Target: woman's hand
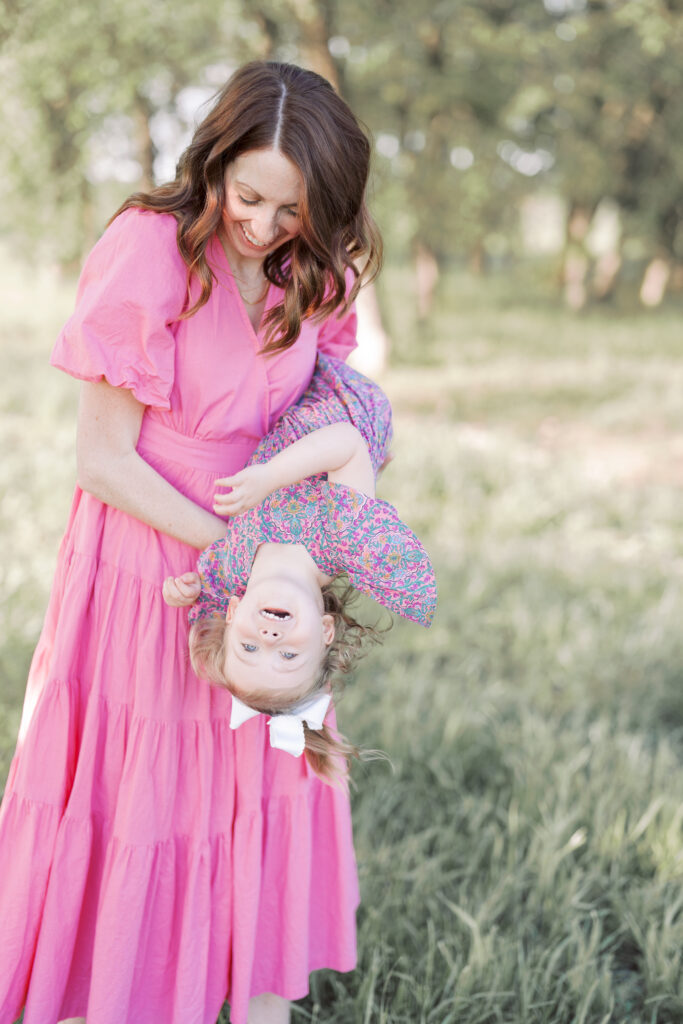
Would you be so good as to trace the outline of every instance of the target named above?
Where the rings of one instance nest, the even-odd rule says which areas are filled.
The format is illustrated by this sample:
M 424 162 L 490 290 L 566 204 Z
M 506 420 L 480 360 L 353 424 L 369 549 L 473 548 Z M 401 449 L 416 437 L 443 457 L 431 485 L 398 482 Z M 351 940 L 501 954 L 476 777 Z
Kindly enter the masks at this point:
M 217 492 L 214 496 L 213 509 L 218 516 L 233 516 L 259 504 L 279 486 L 274 479 L 268 463 L 264 463 L 247 467 L 232 476 L 217 480 L 215 485 L 232 489 L 228 492 Z
M 195 572 L 187 572 L 178 577 L 169 576 L 164 581 L 162 591 L 165 602 L 174 607 L 182 607 L 192 605 L 199 596 L 201 589 L 201 583 L 199 575 Z

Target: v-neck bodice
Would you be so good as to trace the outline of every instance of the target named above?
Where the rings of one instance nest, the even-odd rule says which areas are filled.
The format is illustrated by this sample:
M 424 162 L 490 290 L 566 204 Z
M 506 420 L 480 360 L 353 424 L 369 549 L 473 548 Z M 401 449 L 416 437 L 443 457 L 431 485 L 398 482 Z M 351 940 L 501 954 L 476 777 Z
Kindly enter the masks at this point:
M 139 444 L 160 471 L 172 477 L 164 451 L 157 452 L 158 427 L 195 442 L 222 444 L 223 474 L 237 471 L 285 409 L 297 402 L 312 376 L 317 350 L 344 358 L 355 344 L 355 313 L 320 324 L 304 321 L 298 340 L 287 350 L 263 356 L 264 332 L 253 328 L 220 241 L 214 235 L 206 252 L 215 279 L 209 300 L 188 319 L 177 319 L 187 304 L 187 268 L 176 245 L 177 224 L 173 216 L 129 208 L 112 223 L 88 257 L 80 282 L 76 311 L 63 330 L 53 353 L 53 364 L 85 380 L 107 379 L 110 384 L 129 388 L 146 407 Z M 270 284 L 265 312 L 282 299 L 282 290 Z M 212 491 L 188 496 L 210 508 Z M 189 292 L 192 303 L 197 298 L 199 286 L 195 279 Z
M 237 275 L 232 266 L 228 255 L 217 233 L 209 243 L 208 255 L 211 268 L 216 275 L 224 278 L 224 282 L 236 295 L 237 302 L 240 306 L 245 324 L 252 332 L 256 340 L 262 343 L 264 332 L 263 322 L 266 312 L 280 301 L 283 292 L 268 282 L 265 293 L 265 299 L 263 303 L 256 323 L 252 320 L 254 305 L 246 301 L 240 292 Z M 273 295 L 273 289 L 277 294 Z

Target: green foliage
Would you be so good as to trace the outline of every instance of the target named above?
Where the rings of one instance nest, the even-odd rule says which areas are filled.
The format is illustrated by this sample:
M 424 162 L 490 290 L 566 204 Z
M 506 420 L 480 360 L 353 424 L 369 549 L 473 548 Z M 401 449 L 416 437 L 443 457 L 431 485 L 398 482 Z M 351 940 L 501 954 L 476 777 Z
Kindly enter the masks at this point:
M 631 252 L 681 258 L 683 200 L 678 169 L 683 162 L 683 108 L 678 100 L 683 84 L 683 11 L 677 0 L 626 0 L 622 3 L 576 0 L 460 0 L 361 3 L 356 0 L 192 0 L 136 4 L 131 0 L 76 0 L 65 7 L 52 0 L 12 3 L 1 26 L 6 46 L 1 65 L 9 85 L 0 122 L 5 142 L 0 164 L 8 198 L 0 215 L 0 229 L 31 252 L 37 245 L 63 262 L 76 262 L 97 235 L 111 210 L 98 200 L 104 184 L 92 170 L 103 150 L 123 174 L 116 197 L 151 180 L 161 114 L 176 125 L 179 142 L 187 125 L 176 100 L 188 84 L 216 87 L 230 66 L 257 55 L 297 61 L 332 77 L 368 125 L 377 141 L 374 205 L 392 252 L 405 258 L 419 243 L 446 263 L 452 259 L 499 257 L 517 251 L 517 209 L 522 198 L 542 187 L 591 212 L 606 196 L 619 203 Z
M 0 230 L 23 242 L 26 249 L 39 244 L 43 255 L 78 264 L 86 248 L 93 243 L 110 211 L 98 218 L 94 212 L 96 182 L 91 171 L 101 135 L 121 137 L 115 159 L 139 164 L 139 184 L 150 177 L 155 148 L 149 133 L 149 119 L 169 106 L 181 88 L 197 78 L 207 64 L 224 58 L 223 40 L 231 10 L 229 3 L 217 6 L 204 0 L 190 0 L 169 10 L 169 4 L 157 0 L 141 5 L 129 0 L 79 0 L 66 6 L 52 0 L 18 4 L 8 21 L 3 67 L 11 87 L 0 120 L 6 144 L 0 163 L 13 203 L 5 203 L 0 218 Z

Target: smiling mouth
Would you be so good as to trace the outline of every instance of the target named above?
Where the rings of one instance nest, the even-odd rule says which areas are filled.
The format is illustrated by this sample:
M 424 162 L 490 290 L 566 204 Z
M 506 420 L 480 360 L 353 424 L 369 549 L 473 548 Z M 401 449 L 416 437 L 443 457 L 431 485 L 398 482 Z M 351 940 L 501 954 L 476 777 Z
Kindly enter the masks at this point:
M 274 608 L 260 608 L 260 613 L 264 618 L 282 622 L 291 619 L 291 614 L 284 609 Z
M 248 233 L 244 225 L 240 223 L 240 227 L 244 236 L 249 243 L 254 246 L 258 248 L 266 248 L 272 243 L 270 242 L 261 243 Z

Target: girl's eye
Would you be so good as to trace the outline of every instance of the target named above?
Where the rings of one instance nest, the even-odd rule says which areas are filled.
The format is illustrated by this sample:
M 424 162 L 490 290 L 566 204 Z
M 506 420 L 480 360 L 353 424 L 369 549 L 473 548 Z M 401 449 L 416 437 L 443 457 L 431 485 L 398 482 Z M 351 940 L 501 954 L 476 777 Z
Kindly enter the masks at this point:
M 241 196 L 239 196 L 240 201 L 245 205 L 250 206 L 257 205 L 258 201 L 259 200 L 249 200 Z
M 248 643 L 244 643 L 240 644 L 245 651 L 250 653 L 254 652 L 258 649 L 256 645 Z
M 293 217 L 297 217 L 298 215 L 297 211 L 292 209 L 286 208 L 285 208 L 284 212 L 288 215 Z
M 293 652 L 281 652 L 282 657 L 286 660 L 292 660 L 297 657 L 297 654 Z

